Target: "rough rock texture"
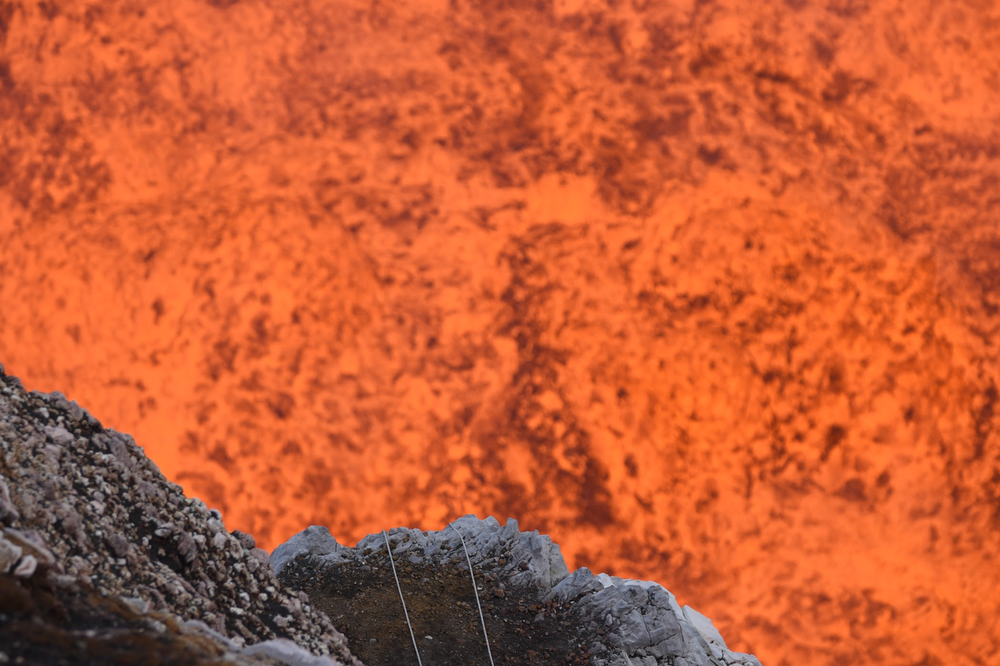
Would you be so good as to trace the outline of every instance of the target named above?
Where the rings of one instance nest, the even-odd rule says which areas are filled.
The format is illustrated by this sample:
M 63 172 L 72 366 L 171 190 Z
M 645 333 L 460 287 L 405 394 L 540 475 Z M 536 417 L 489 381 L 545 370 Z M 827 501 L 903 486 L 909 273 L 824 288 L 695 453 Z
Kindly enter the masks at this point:
M 158 636 L 181 652 L 156 655 L 166 663 L 180 663 L 183 650 L 195 650 L 185 658 L 211 659 L 222 656 L 251 663 L 326 664 L 359 665 L 327 618 L 313 610 L 305 595 L 286 592 L 274 576 L 267 555 L 248 534 L 226 531 L 219 514 L 196 499 L 186 498 L 178 485 L 168 482 L 129 436 L 105 428 L 88 413 L 59 394 L 26 393 L 18 379 L 5 375 L 0 365 L 0 583 L 4 590 L 0 619 L 0 636 L 9 631 L 17 640 L 2 643 L 5 657 L 25 656 L 48 663 L 84 663 L 97 658 L 98 642 L 107 650 L 143 634 L 152 645 Z M 83 651 L 69 639 L 62 654 L 37 653 L 61 642 L 52 638 L 90 630 L 96 643 Z M 110 604 L 101 597 L 117 600 L 117 610 L 98 613 L 93 609 Z
M 601 642 L 610 645 L 610 657 L 596 659 L 594 663 L 600 666 L 630 664 L 684 666 L 713 666 L 732 665 L 761 666 L 755 656 L 731 652 L 710 619 L 689 606 L 681 608 L 673 594 L 655 582 L 630 580 L 601 574 L 595 576 L 588 568 L 580 568 L 564 579 L 545 597 L 545 601 L 554 600 L 561 604 L 574 603 L 582 625 L 591 629 L 595 635 L 598 628 L 605 627 L 608 635 Z
M 78 578 L 40 569 L 30 573 L 0 573 L 0 663 L 23 663 L 50 666 L 128 664 L 205 666 L 220 663 L 255 665 L 291 664 L 297 666 L 329 666 L 335 662 L 328 657 L 313 656 L 288 639 L 273 639 L 243 648 L 196 620 L 181 621 L 174 613 L 152 610 L 140 600 L 105 596 Z
M 732 652 L 708 618 L 688 606 L 680 607 L 674 595 L 657 583 L 622 579 L 602 574 L 596 576 L 584 567 L 569 574 L 558 545 L 536 531 L 521 533 L 514 518 L 503 526 L 493 517 L 482 520 L 467 515 L 442 531 L 432 532 L 404 528 L 367 536 L 352 549 L 339 544 L 324 526 L 311 526 L 275 549 L 270 558 L 280 581 L 306 589 L 319 607 L 332 603 L 337 590 L 323 590 L 319 582 L 327 571 L 360 565 L 367 569 L 386 559 L 386 535 L 398 570 L 409 573 L 409 568 L 420 567 L 420 575 L 433 576 L 434 569 L 453 564 L 468 571 L 458 530 L 464 539 L 474 571 L 478 571 L 477 584 L 488 583 L 490 603 L 486 610 L 487 631 L 503 632 L 504 609 L 493 597 L 503 600 L 518 594 L 517 604 L 561 610 L 562 631 L 572 638 L 571 643 L 583 643 L 594 666 L 731 666 L 761 666 L 755 656 Z M 418 601 L 412 592 L 423 588 L 403 584 L 411 606 Z M 405 636 L 400 649 L 408 650 Z M 419 619 L 410 613 L 414 626 Z M 463 663 L 451 658 L 447 663 Z M 368 659 L 369 666 L 379 663 Z M 316 599 L 324 591 L 323 601 Z

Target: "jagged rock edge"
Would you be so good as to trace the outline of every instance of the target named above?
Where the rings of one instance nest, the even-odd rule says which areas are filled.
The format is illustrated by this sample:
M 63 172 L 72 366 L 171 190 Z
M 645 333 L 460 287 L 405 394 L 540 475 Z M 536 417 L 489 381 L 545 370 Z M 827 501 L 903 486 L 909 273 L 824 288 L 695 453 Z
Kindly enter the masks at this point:
M 731 651 L 711 620 L 689 606 L 681 607 L 672 593 L 658 583 L 619 578 L 581 568 L 570 573 L 557 543 L 536 531 L 520 532 L 517 520 L 509 517 L 504 526 L 492 516 L 482 520 L 471 514 L 458 519 L 450 526 L 437 532 L 402 527 L 389 530 L 394 558 L 415 564 L 440 562 L 462 551 L 456 528 L 462 531 L 473 566 L 502 576 L 508 584 L 534 587 L 543 602 L 555 599 L 560 603 L 573 603 L 580 623 L 604 622 L 605 634 L 592 633 L 589 641 L 596 666 L 762 666 L 755 656 Z M 340 544 L 324 526 L 313 525 L 295 535 L 271 552 L 271 562 L 277 575 L 295 559 L 310 567 L 333 566 L 362 559 L 367 555 L 385 549 L 381 532 L 368 535 L 353 548 Z

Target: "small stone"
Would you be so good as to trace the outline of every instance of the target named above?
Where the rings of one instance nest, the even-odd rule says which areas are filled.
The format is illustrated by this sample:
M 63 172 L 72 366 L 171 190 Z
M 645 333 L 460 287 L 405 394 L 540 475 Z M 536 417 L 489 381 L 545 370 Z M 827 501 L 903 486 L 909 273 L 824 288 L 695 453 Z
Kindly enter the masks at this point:
M 4 538 L 0 532 L 0 574 L 6 574 L 22 556 L 23 550 L 17 545 Z
M 129 544 L 126 538 L 119 533 L 115 533 L 107 538 L 107 544 L 112 553 L 119 557 L 123 557 L 128 552 Z
M 49 439 L 54 443 L 61 446 L 66 446 L 73 443 L 75 441 L 75 437 L 67 430 L 63 427 L 59 426 L 45 426 L 42 430 Z
M 250 551 L 257 547 L 254 537 L 251 535 L 238 530 L 236 530 L 231 533 L 241 544 L 246 550 Z
M 21 578 L 30 578 L 36 571 L 38 564 L 37 559 L 31 555 L 25 555 L 20 561 L 13 571 L 13 576 Z
M 180 538 L 178 542 L 178 552 L 186 563 L 190 564 L 196 558 L 198 551 L 197 544 L 189 533 L 185 533 Z
M 177 527 L 172 523 L 166 523 L 161 525 L 154 531 L 154 535 L 159 538 L 166 538 L 172 535 Z
M 0 474 L 0 523 L 12 523 L 20 518 L 20 514 L 16 507 L 12 503 L 8 485 L 4 477 Z
M 135 597 L 126 597 L 121 600 L 128 605 L 137 615 L 144 615 L 148 613 L 151 607 L 149 602 L 141 598 Z
M 9 541 L 20 547 L 25 554 L 33 557 L 34 560 L 44 568 L 51 568 L 56 562 L 55 556 L 46 544 L 44 540 L 38 532 L 33 530 L 26 531 L 22 531 L 11 528 L 3 528 L 3 536 Z

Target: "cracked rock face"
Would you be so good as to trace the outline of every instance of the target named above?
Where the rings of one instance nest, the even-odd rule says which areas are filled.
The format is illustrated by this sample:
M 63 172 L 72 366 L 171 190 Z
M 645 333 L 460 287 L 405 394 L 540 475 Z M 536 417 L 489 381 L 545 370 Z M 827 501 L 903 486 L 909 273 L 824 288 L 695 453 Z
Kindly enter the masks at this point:
M 339 544 L 324 526 L 310 526 L 274 550 L 270 559 L 281 580 L 319 592 L 316 583 L 341 568 L 366 571 L 379 567 L 386 554 L 385 538 L 390 540 L 394 562 L 401 572 L 411 567 L 430 577 L 450 563 L 468 571 L 459 533 L 463 536 L 469 559 L 490 602 L 484 605 L 487 629 L 494 631 L 494 640 L 501 639 L 507 616 L 502 602 L 517 595 L 517 606 L 538 611 L 534 624 L 538 626 L 547 614 L 558 613 L 559 627 L 571 643 L 585 645 L 589 662 L 597 666 L 762 666 L 755 656 L 730 651 L 710 620 L 689 606 L 680 607 L 674 595 L 657 583 L 594 574 L 584 567 L 569 574 L 558 545 L 537 532 L 519 532 L 517 521 L 509 518 L 503 527 L 494 517 L 480 520 L 470 514 L 442 531 L 431 532 L 402 528 L 367 536 L 352 549 Z M 415 580 L 408 593 L 410 604 L 418 604 L 422 588 Z M 328 607 L 350 610 L 350 605 L 332 600 Z M 525 652 L 530 643 L 509 644 Z M 328 596 L 336 596 L 336 590 L 327 591 Z
M 218 652 L 256 663 L 335 664 L 361 665 L 348 651 L 345 640 L 324 615 L 313 609 L 305 594 L 285 591 L 275 576 L 266 551 L 256 548 L 252 535 L 225 530 L 220 512 L 208 509 L 200 500 L 185 497 L 180 487 L 168 481 L 129 436 L 104 428 L 91 415 L 58 393 L 26 392 L 18 379 L 5 375 L 0 365 L 0 574 L 11 591 L 29 600 L 41 589 L 71 594 L 119 599 L 140 616 L 156 614 L 170 622 L 157 621 L 164 631 L 198 635 Z M 0 625 L 31 617 L 41 602 L 28 602 L 0 612 Z M 59 663 L 76 663 L 67 657 Z

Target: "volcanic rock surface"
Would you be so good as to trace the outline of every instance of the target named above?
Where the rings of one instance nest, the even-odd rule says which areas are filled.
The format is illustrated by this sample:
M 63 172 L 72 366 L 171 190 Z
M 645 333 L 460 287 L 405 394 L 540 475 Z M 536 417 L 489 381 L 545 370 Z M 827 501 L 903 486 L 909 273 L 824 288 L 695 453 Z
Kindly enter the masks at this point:
M 673 595 L 659 584 L 591 574 L 584 566 L 570 574 L 557 544 L 536 532 L 520 533 L 516 520 L 510 518 L 502 528 L 494 517 L 482 521 L 467 515 L 437 533 L 403 528 L 367 536 L 353 548 L 342 547 L 324 526 L 310 526 L 273 551 L 271 559 L 279 580 L 287 586 L 307 592 L 317 608 L 326 612 L 355 642 L 357 652 L 369 666 L 397 665 L 410 647 L 407 622 L 411 622 L 417 649 L 430 663 L 478 666 L 494 661 L 505 664 L 593 664 L 597 666 L 761 666 L 755 656 L 732 653 L 710 620 L 687 605 L 682 609 Z M 386 612 L 398 592 L 408 611 Z M 471 590 L 470 564 L 483 601 Z M 482 635 L 474 610 L 481 611 Z M 378 635 L 369 645 L 362 638 Z
M 520 533 L 516 519 L 505 524 L 466 516 L 439 533 L 402 528 L 369 536 L 352 548 L 341 547 L 325 527 L 311 526 L 267 556 L 247 533 L 225 531 L 219 514 L 166 480 L 129 436 L 107 429 L 63 394 L 28 393 L 0 369 L 0 662 L 50 664 L 289 664 L 295 666 L 365 666 L 348 650 L 346 638 L 331 625 L 330 618 L 345 626 L 367 666 L 392 666 L 409 661 L 409 628 L 416 632 L 423 657 L 438 665 L 477 666 L 492 658 L 509 665 L 573 664 L 603 666 L 761 666 L 755 657 L 731 652 L 711 622 L 658 585 L 593 574 L 583 567 L 570 574 L 558 546 L 537 532 Z M 408 600 L 408 615 L 395 602 L 397 592 Z
M 0 368 L 0 662 L 39 664 L 223 663 L 227 659 L 242 663 L 284 663 L 305 666 L 363 666 L 349 653 L 343 636 L 299 594 L 285 590 L 276 579 L 266 552 L 256 547 L 250 534 L 225 531 L 220 515 L 199 500 L 185 497 L 179 486 L 168 481 L 128 436 L 103 427 L 90 414 L 60 394 L 26 393 L 18 379 L 7 375 Z
M 166 475 L 270 550 L 309 524 L 323 524 L 345 544 L 392 524 L 439 530 L 457 514 L 517 516 L 522 527 L 553 535 L 571 566 L 657 581 L 716 621 L 729 644 L 770 664 L 979 666 L 1000 644 L 1000 192 L 1000 3 L 992 0 L 464 0 L 0 0 L 0 357 L 31 389 L 60 390 L 139 440 Z
M 754 656 L 731 652 L 710 620 L 687 605 L 682 609 L 673 595 L 659 584 L 592 574 L 586 567 L 569 574 L 558 545 L 536 531 L 520 533 L 516 519 L 501 527 L 496 519 L 465 516 L 438 533 L 402 528 L 368 536 L 351 549 L 340 545 L 323 526 L 311 526 L 272 552 L 272 565 L 284 585 L 307 592 L 316 607 L 329 615 L 350 637 L 357 653 L 370 666 L 394 666 L 410 659 L 399 656 L 414 649 L 429 663 L 459 666 L 482 666 L 491 662 L 506 664 L 592 664 L 602 666 L 761 666 Z M 471 589 L 470 563 L 479 595 Z

